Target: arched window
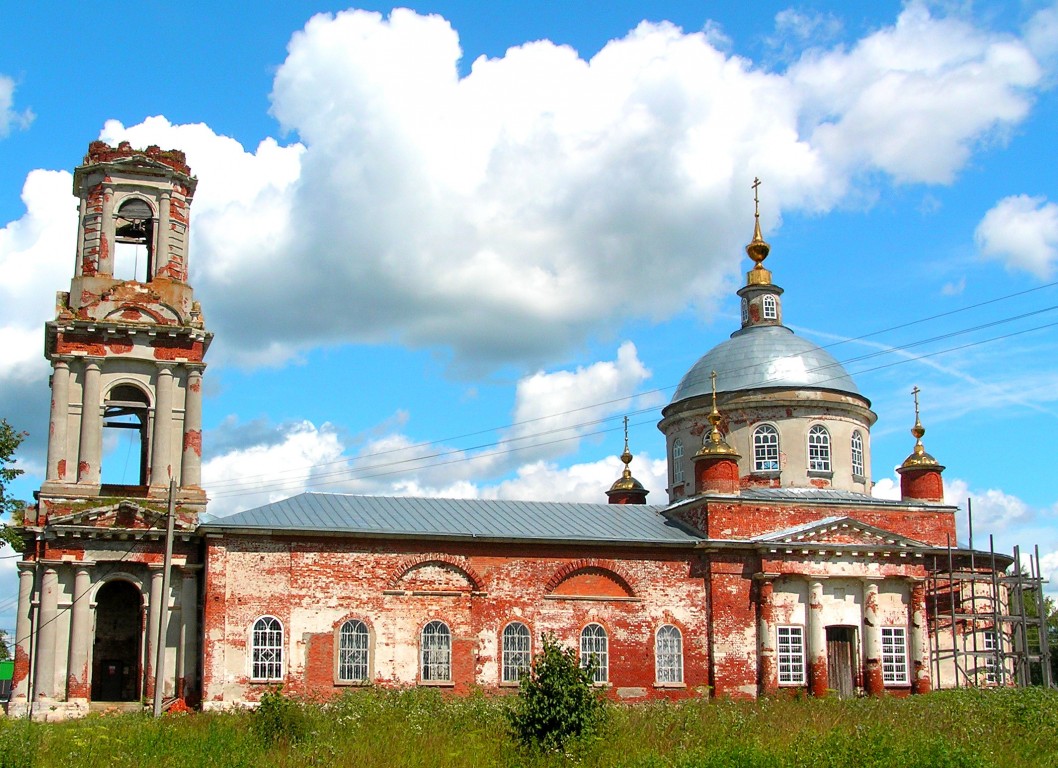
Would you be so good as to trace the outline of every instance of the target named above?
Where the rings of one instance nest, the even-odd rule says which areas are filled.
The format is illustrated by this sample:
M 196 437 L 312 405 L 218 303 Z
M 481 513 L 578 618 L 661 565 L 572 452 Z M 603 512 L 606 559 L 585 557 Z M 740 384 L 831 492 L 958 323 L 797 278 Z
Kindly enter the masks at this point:
M 860 430 L 853 431 L 851 442 L 851 454 L 852 474 L 857 477 L 865 477 L 864 464 L 863 439 Z
M 369 657 L 370 649 L 370 640 L 369 631 L 365 623 L 359 620 L 348 620 L 341 625 L 338 635 L 338 681 L 348 683 L 365 682 L 370 679 Z
M 523 672 L 528 670 L 531 664 L 531 635 L 529 629 L 523 624 L 519 622 L 513 622 L 504 629 L 502 639 L 502 681 L 506 683 L 518 682 Z
M 753 470 L 757 472 L 779 471 L 779 434 L 775 427 L 765 424 L 754 429 L 753 438 L 754 459 Z
M 113 277 L 122 280 L 134 280 L 140 282 L 150 282 L 152 275 L 153 263 L 154 213 L 150 205 L 142 199 L 133 197 L 122 202 L 115 215 Z
M 254 623 L 252 631 L 251 646 L 252 667 L 251 676 L 252 680 L 273 681 L 282 679 L 283 645 L 283 628 L 278 619 L 270 616 L 263 616 Z
M 588 668 L 594 662 L 593 681 L 600 682 L 608 682 L 608 638 L 605 629 L 597 623 L 593 623 L 584 627 L 581 633 L 580 644 L 580 658 L 582 668 Z
M 148 430 L 150 407 L 148 395 L 137 386 L 130 384 L 118 384 L 113 386 L 104 398 L 103 421 L 104 446 L 113 445 L 107 448 L 102 460 L 101 478 L 103 485 L 147 485 L 148 457 Z
M 808 467 L 809 471 L 827 472 L 831 471 L 830 434 L 822 425 L 815 425 L 810 428 L 808 435 Z
M 674 440 L 672 448 L 672 470 L 673 484 L 678 485 L 684 483 L 684 466 L 683 462 L 684 450 L 683 444 L 681 439 L 678 438 Z
M 451 634 L 447 625 L 441 621 L 434 620 L 430 622 L 423 628 L 421 638 L 421 680 L 425 682 L 451 682 Z
M 762 297 L 762 315 L 764 320 L 776 320 L 778 315 L 777 308 L 777 301 L 774 295 L 767 294 Z
M 657 631 L 655 645 L 655 659 L 656 679 L 657 683 L 679 684 L 683 682 L 682 636 L 680 631 L 677 627 L 670 625 L 664 625 Z

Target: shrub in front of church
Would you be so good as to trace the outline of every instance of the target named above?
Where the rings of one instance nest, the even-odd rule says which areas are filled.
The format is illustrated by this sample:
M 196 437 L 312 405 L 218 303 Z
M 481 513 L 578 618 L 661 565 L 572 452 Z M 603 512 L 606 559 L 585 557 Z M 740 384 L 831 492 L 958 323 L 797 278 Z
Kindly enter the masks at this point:
M 561 750 L 571 740 L 589 735 L 599 726 L 605 713 L 604 704 L 593 684 L 593 664 L 586 668 L 581 666 L 576 651 L 559 645 L 553 636 L 542 637 L 542 650 L 534 659 L 531 668 L 522 676 L 518 700 L 510 711 L 509 718 L 514 736 L 524 746 L 541 748 L 547 751 Z
M 303 703 L 283 695 L 281 686 L 262 694 L 258 708 L 254 711 L 250 729 L 258 739 L 267 744 L 274 744 L 280 742 L 295 744 L 306 737 L 310 730 L 310 719 Z

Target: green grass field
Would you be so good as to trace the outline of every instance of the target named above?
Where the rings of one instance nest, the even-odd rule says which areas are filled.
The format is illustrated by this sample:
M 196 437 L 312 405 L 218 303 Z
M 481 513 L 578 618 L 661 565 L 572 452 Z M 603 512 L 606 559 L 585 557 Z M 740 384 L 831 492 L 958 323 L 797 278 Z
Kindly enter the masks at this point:
M 481 696 L 445 698 L 433 690 L 382 691 L 369 689 L 354 692 L 326 704 L 296 703 L 266 719 L 249 712 L 167 716 L 157 721 L 141 715 L 97 715 L 69 723 L 41 724 L 0 719 L 0 766 L 195 768 L 199 766 L 445 766 L 458 767 L 579 765 L 636 768 L 744 768 L 797 766 L 807 768 L 979 768 L 1055 768 L 1058 764 L 1058 692 L 1039 689 L 941 692 L 922 697 L 848 700 L 771 699 L 754 702 L 701 701 L 608 707 L 605 724 L 595 736 L 554 755 L 521 750 L 509 732 L 506 715 L 511 700 Z

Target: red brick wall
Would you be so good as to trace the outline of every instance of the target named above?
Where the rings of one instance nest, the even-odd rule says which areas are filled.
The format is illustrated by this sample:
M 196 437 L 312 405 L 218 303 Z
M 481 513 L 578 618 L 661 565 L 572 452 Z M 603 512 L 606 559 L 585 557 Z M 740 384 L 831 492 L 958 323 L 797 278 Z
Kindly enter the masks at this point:
M 453 690 L 460 693 L 476 686 L 494 690 L 501 687 L 501 632 L 511 620 L 521 621 L 531 630 L 535 652 L 542 632 L 553 632 L 561 642 L 577 647 L 581 628 L 595 621 L 606 629 L 609 642 L 609 695 L 615 698 L 638 699 L 695 695 L 695 687 L 709 684 L 705 583 L 692 550 L 607 550 L 605 561 L 590 547 L 450 544 L 441 555 L 430 542 L 399 545 L 352 539 L 276 539 L 230 536 L 208 540 L 205 603 L 204 699 L 208 702 L 255 700 L 268 685 L 249 681 L 249 627 L 262 615 L 272 615 L 284 624 L 284 690 L 327 696 L 342 690 L 334 681 L 335 631 L 347 617 L 366 621 L 374 638 L 373 677 L 379 685 L 417 684 L 419 637 L 424 624 L 436 618 L 446 622 L 452 633 Z M 685 687 L 673 688 L 655 686 L 654 634 L 664 623 L 678 626 L 683 637 Z

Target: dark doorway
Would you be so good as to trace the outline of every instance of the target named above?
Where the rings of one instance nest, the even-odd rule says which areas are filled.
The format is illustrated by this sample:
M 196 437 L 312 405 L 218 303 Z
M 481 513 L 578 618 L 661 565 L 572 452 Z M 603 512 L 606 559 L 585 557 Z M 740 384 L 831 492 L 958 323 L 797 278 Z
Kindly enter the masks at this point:
M 93 701 L 137 701 L 140 697 L 142 617 L 142 599 L 139 588 L 126 581 L 116 580 L 103 586 L 96 595 L 96 629 L 94 641 L 91 696 Z
M 826 627 L 828 674 L 828 681 L 829 687 L 837 692 L 839 698 L 851 698 L 855 693 L 856 660 L 855 647 L 855 629 L 851 627 Z

